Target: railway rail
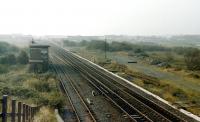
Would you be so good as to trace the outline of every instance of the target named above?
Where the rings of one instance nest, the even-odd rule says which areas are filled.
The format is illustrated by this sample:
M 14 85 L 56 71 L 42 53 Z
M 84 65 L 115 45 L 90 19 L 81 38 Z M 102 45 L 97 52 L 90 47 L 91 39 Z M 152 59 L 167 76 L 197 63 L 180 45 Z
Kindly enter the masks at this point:
M 139 121 L 161 121 L 166 122 L 170 121 L 170 120 L 166 118 L 159 113 L 158 113 L 138 100 L 134 97 L 133 97 L 123 90 L 119 89 L 118 87 L 103 76 L 94 71 L 94 69 L 91 70 L 86 67 L 88 66 L 84 66 L 79 62 L 73 61 L 74 62 L 78 64 L 74 65 L 72 64 L 72 66 L 77 66 L 76 69 L 81 69 L 84 74 L 89 77 L 94 81 L 89 83 L 92 83 L 97 89 L 100 85 L 101 91 L 102 93 L 103 89 L 105 91 L 104 94 L 105 95 L 111 99 L 111 101 L 123 110 L 128 116 L 134 120 Z M 65 57 L 65 55 L 63 55 L 64 60 L 66 58 L 68 59 L 64 61 L 70 61 L 72 62 L 72 59 L 68 57 Z M 93 82 L 96 81 L 98 82 Z M 60 54 L 62 54 L 61 52 Z M 88 72 L 89 71 L 91 72 Z M 89 78 L 88 79 L 89 81 Z M 104 85 L 105 84 L 107 85 Z M 110 89 L 111 88 L 113 89 Z
M 56 57 L 63 61 L 62 62 L 64 65 L 66 62 L 76 69 L 77 71 L 81 72 L 82 76 L 90 83 L 99 91 L 113 103 L 128 116 L 130 120 L 135 121 L 147 121 L 151 122 L 152 121 L 167 122 L 174 121 L 181 122 L 185 122 L 186 120 L 159 105 L 153 101 L 139 94 L 131 89 L 118 78 L 115 77 L 93 65 L 87 62 L 72 54 L 72 53 L 60 48 L 53 46 L 53 52 L 55 53 Z
M 65 69 L 61 63 L 59 63 L 63 61 L 62 60 L 54 56 L 49 57 L 54 64 L 53 67 L 57 75 L 60 80 L 61 85 L 64 90 L 65 93 L 68 97 L 73 110 L 74 111 L 78 122 L 97 122 L 96 118 L 94 114 L 90 109 L 83 98 L 80 94 L 78 90 L 76 88 L 73 83 L 73 81 L 69 76 L 69 75 L 65 70 Z

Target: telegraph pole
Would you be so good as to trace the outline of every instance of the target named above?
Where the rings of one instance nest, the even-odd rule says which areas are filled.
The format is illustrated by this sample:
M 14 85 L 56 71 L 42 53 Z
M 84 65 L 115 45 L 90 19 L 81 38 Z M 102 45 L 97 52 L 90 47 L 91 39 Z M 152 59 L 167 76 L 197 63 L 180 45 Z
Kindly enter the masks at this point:
M 107 51 L 106 45 L 107 41 L 105 36 L 105 59 L 107 59 L 106 51 Z

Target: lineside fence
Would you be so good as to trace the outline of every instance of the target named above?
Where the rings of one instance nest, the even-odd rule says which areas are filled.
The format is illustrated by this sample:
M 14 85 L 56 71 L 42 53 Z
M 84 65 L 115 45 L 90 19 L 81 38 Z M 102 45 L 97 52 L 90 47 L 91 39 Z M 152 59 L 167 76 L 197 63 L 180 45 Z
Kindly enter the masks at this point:
M 0 108 L 2 107 L 2 111 L 0 111 L 0 122 L 32 122 L 35 114 L 39 111 L 39 107 L 33 107 L 21 102 L 15 102 L 17 101 L 13 99 L 10 101 L 8 101 L 8 97 L 7 95 L 3 95 L 0 104 L 1 102 L 2 106 Z

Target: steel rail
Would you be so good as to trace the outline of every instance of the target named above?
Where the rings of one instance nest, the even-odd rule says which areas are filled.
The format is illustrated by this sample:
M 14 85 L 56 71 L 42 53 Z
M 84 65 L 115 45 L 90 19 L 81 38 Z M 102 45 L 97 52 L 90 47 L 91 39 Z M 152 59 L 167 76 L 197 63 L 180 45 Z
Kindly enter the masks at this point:
M 63 67 L 59 67 L 58 69 L 58 66 L 55 70 L 62 72 L 63 72 L 63 73 L 66 77 L 70 83 L 70 84 L 75 91 L 78 96 L 80 99 L 85 109 L 86 109 L 85 112 L 89 114 L 85 114 L 85 115 L 89 115 L 89 116 L 91 119 L 91 121 L 96 122 L 97 122 L 97 121 L 94 116 L 93 116 L 91 111 L 90 110 L 87 106 L 85 102 L 81 96 L 80 94 L 72 83 L 71 79 L 70 79 L 64 70 Z M 81 116 L 80 114 L 79 116 L 77 111 L 81 111 L 76 109 L 74 103 L 73 105 L 73 101 L 72 103 L 71 101 L 72 105 L 73 106 L 77 116 L 78 116 L 78 121 L 82 122 L 80 121 L 82 121 L 80 116 Z M 56 61 L 56 59 L 54 56 L 53 59 L 50 60 L 54 61 L 52 62 L 58 62 L 58 60 Z M 65 84 L 62 82 L 62 83 L 65 88 Z M 63 80 L 61 77 L 61 81 Z
M 176 120 L 176 121 L 185 121 L 180 118 L 181 118 L 175 115 L 172 115 L 173 114 L 168 111 L 168 110 L 162 109 L 162 107 L 157 105 L 156 107 L 159 107 L 157 109 L 160 109 L 159 111 L 163 111 L 166 112 L 165 115 L 168 115 L 168 117 L 170 120 Z M 114 80 L 108 76 L 107 76 L 107 74 L 106 74 L 107 77 L 109 77 L 110 79 L 116 82 L 116 79 Z M 95 70 L 97 71 L 96 68 L 93 68 L 93 73 Z M 156 103 L 154 103 L 154 108 L 155 108 Z M 80 63 L 81 62 L 80 59 L 78 59 Z M 78 57 L 76 57 L 76 61 Z M 123 84 L 120 83 L 122 86 Z M 126 87 L 127 88 L 126 86 L 123 86 L 123 87 Z M 105 76 L 105 73 L 104 73 L 104 76 Z M 169 118 L 169 117 L 172 117 L 172 118 Z M 149 100 L 147 100 L 149 102 Z M 128 88 L 128 89 L 130 89 Z M 66 53 L 66 52 L 65 52 Z M 75 56 L 74 57 L 75 57 Z M 83 63 L 84 64 L 84 63 Z M 102 73 L 101 73 L 102 74 Z M 130 93 L 129 93 L 130 94 Z M 132 94 L 131 94 L 132 95 Z M 152 101 L 151 101 L 152 102 Z
M 77 110 L 76 110 L 71 98 L 69 95 L 69 94 L 66 88 L 64 82 L 63 84 L 63 80 L 62 80 L 59 72 L 55 65 L 52 65 L 52 67 L 53 67 L 55 72 L 57 75 L 58 78 L 59 76 L 59 80 L 64 91 L 67 96 L 68 100 L 69 98 L 70 105 L 71 105 L 74 112 L 75 112 L 76 118 L 78 122 L 82 122 L 81 121 L 78 115 Z M 52 60 L 52 57 L 49 58 Z
M 128 113 L 123 109 L 125 108 L 123 108 L 117 104 L 114 100 L 109 97 L 111 96 L 109 96 L 105 93 L 106 92 L 101 89 L 98 88 L 100 87 L 91 82 L 93 86 L 94 86 L 100 91 L 109 99 L 117 106 L 120 107 L 120 108 L 123 112 L 127 114 L 127 117 L 128 115 L 131 119 L 132 120 L 136 122 L 129 113 Z M 84 75 L 83 77 L 85 78 Z M 126 102 L 125 100 L 124 102 Z M 127 104 L 129 104 L 128 102 Z M 145 116 L 144 114 L 143 116 Z M 87 78 L 87 80 L 88 80 L 88 79 Z M 139 112 L 139 111 L 138 110 L 138 112 Z M 141 114 L 142 114 L 142 113 L 141 112 Z M 138 119 L 139 119 L 139 118 L 138 117 Z M 150 121 L 150 120 L 149 119 L 149 121 Z
M 185 120 L 184 120 L 178 116 L 172 113 L 161 106 L 158 105 L 158 104 L 147 98 L 145 98 L 137 93 L 136 93 L 133 91 L 131 89 L 120 82 L 112 77 L 108 76 L 108 74 L 103 72 L 103 71 L 97 69 L 99 68 L 94 67 L 92 66 L 94 65 L 87 65 L 89 67 L 93 70 L 94 73 L 95 71 L 99 73 L 102 73 L 98 75 L 105 76 L 114 82 L 118 83 L 119 84 L 123 87 L 125 88 L 123 89 L 127 89 L 126 91 L 133 96 L 137 97 L 138 100 L 145 102 L 145 104 L 151 107 L 160 113 L 164 115 L 163 116 L 167 117 L 169 120 L 174 121 L 180 121 L 185 122 Z M 80 58 L 74 55 L 70 52 L 65 51 L 65 53 L 67 53 L 71 55 L 71 57 L 75 58 L 75 60 L 79 60 L 79 62 L 82 62 L 82 60 L 78 59 Z M 84 64 L 86 65 L 87 64 L 85 63 L 81 63 Z M 69 58 L 69 55 L 68 56 Z
M 129 103 L 114 92 L 99 81 L 98 81 L 99 83 L 99 85 L 96 85 L 97 87 L 101 84 L 103 88 L 104 86 L 108 91 L 112 92 L 111 96 L 108 96 L 109 95 L 104 92 L 104 96 L 105 94 L 113 103 L 119 107 L 121 108 L 120 109 L 128 115 L 126 116 L 129 116 L 132 120 L 137 121 L 143 121 L 141 122 L 146 121 L 152 122 L 147 116 L 143 114 L 135 108 Z M 123 103 L 121 103 L 121 105 L 120 107 L 119 103 L 117 105 L 116 101 L 116 97 L 115 100 L 112 100 L 115 98 L 112 98 L 110 97 L 114 95 L 115 95 L 119 101 L 119 99 L 121 99 Z M 133 117 L 133 115 L 137 115 L 137 117 Z M 95 79 L 96 80 L 97 82 L 97 79 Z M 121 107 L 122 106 L 123 104 L 123 107 Z
M 124 89 L 119 88 L 114 84 L 113 84 L 110 82 L 104 77 L 103 77 L 97 73 L 95 72 L 91 73 L 90 71 L 90 74 L 94 74 L 97 77 L 98 75 L 98 78 L 94 78 L 92 75 L 87 75 L 90 76 L 92 79 L 97 80 L 99 81 L 101 79 L 99 78 L 100 76 L 102 80 L 101 81 L 105 81 L 104 85 L 105 83 L 107 87 L 107 89 L 108 89 L 112 87 L 116 87 L 113 89 L 117 89 L 113 91 L 117 91 L 116 90 L 118 91 L 118 96 L 120 93 L 120 96 L 128 95 L 126 97 L 126 101 L 133 101 L 130 103 L 134 103 L 135 104 L 130 104 L 133 106 L 142 113 L 145 113 L 146 116 L 152 120 L 161 120 L 166 122 L 170 122 L 171 121 L 160 114 L 158 113 L 154 110 L 134 97 L 132 96 L 128 93 L 123 90 Z M 86 67 L 83 69 L 82 69 L 86 74 Z M 82 68 L 82 67 L 78 67 L 81 68 Z M 123 99 L 125 98 L 124 96 Z M 78 65 L 80 66 L 80 64 Z
M 64 70 L 63 71 L 66 77 L 68 78 L 71 85 L 74 89 L 81 100 L 87 110 L 87 111 L 91 117 L 94 122 L 98 122 L 97 121 L 93 114 L 94 114 L 90 109 L 83 98 L 80 93 L 75 86 L 73 82 L 74 82 L 69 75 L 69 73 L 68 75 L 63 67 L 60 68 Z M 60 58 L 59 60 L 63 62 L 62 58 L 61 60 Z

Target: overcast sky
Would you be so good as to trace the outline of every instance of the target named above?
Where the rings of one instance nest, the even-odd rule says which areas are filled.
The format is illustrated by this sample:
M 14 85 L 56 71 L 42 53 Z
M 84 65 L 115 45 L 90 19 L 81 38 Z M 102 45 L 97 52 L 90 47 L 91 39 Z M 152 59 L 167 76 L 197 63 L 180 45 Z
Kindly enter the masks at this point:
M 97 35 L 112 34 L 135 35 L 163 35 L 186 34 L 200 34 L 200 0 L 0 0 L 0 34 L 20 33 L 24 34 L 43 35 L 49 34 L 50 35 Z

